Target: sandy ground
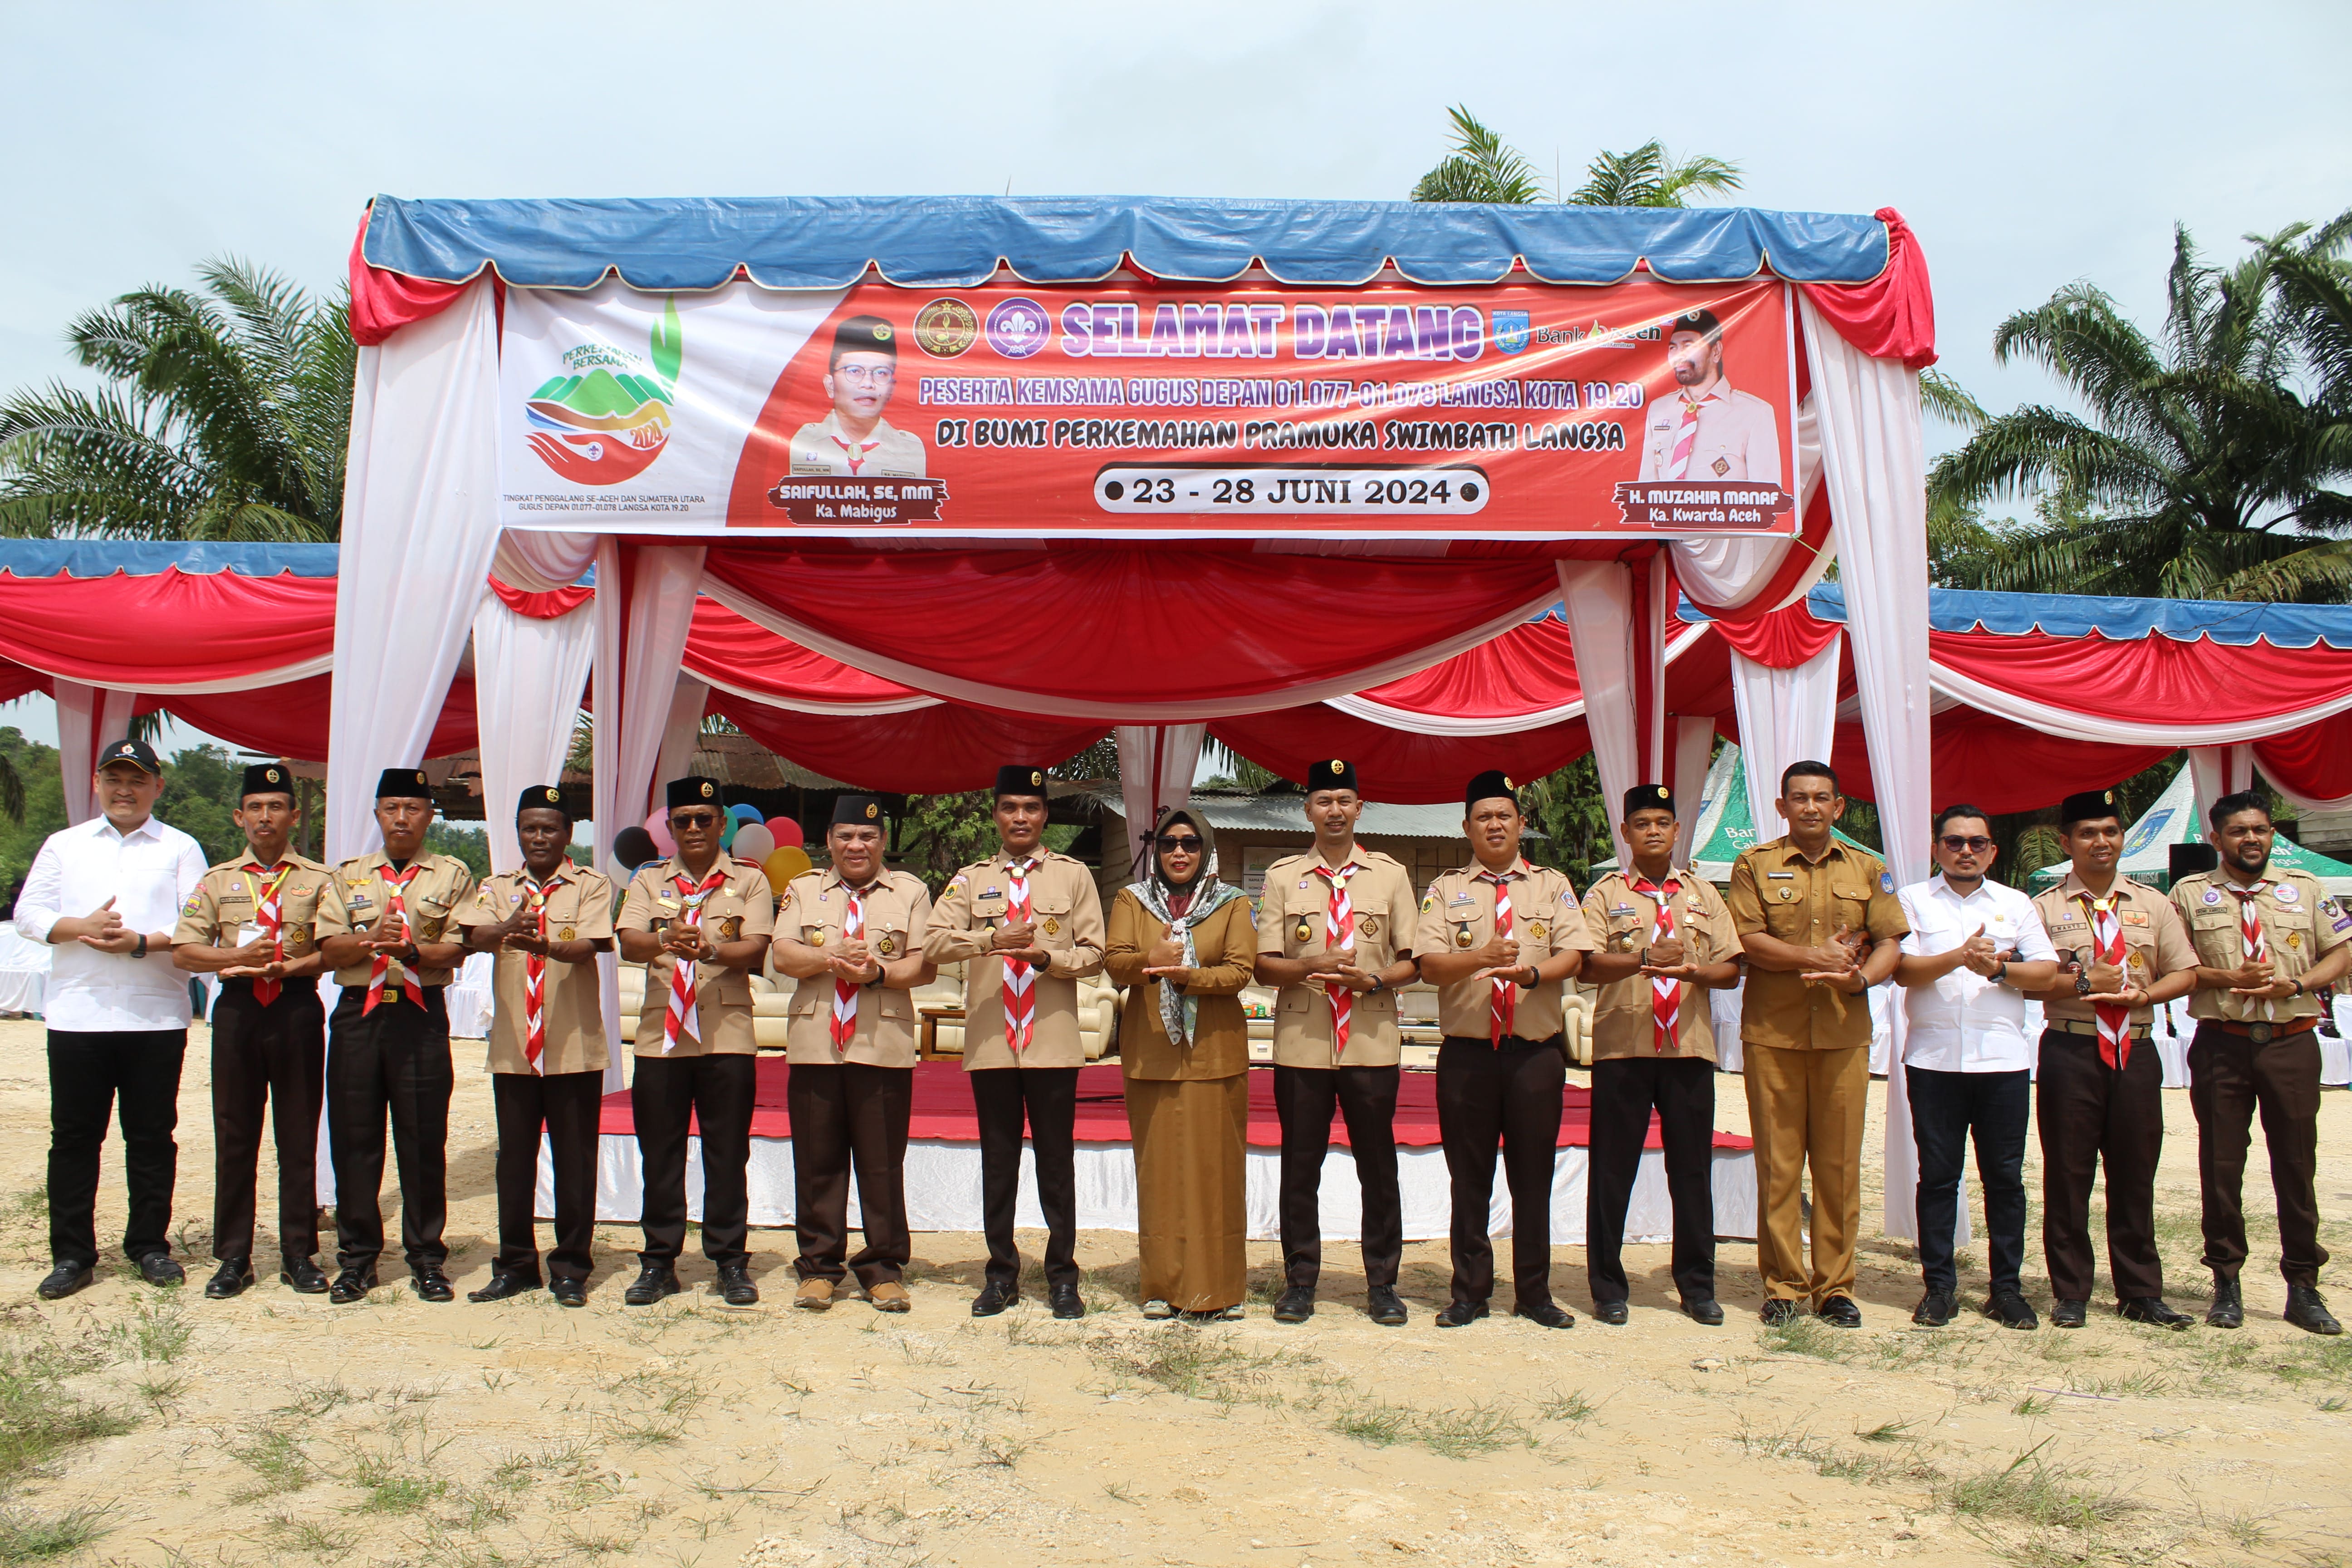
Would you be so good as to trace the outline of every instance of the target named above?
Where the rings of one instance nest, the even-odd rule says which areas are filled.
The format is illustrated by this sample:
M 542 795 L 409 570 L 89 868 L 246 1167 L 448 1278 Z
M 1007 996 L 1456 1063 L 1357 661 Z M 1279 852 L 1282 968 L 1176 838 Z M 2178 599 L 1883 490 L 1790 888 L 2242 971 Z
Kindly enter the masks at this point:
M 117 1269 L 67 1303 L 42 1304 L 46 1077 L 38 1025 L 0 1022 L 0 1563 L 55 1559 L 156 1564 L 663 1563 L 773 1568 L 824 1563 L 1790 1563 L 1914 1558 L 1946 1563 L 2352 1563 L 2352 1339 L 2320 1342 L 2283 1324 L 2267 1215 L 2255 1237 L 2246 1330 L 2164 1334 L 2099 1313 L 2084 1331 L 2010 1333 L 1972 1316 L 1940 1331 L 1908 1325 L 1918 1287 L 1903 1244 L 1864 1245 L 1862 1331 L 1762 1330 L 1750 1245 L 1721 1247 L 1726 1326 L 1704 1330 L 1675 1313 L 1663 1247 L 1632 1248 L 1633 1322 L 1554 1332 L 1505 1318 L 1442 1334 L 1430 1322 L 1447 1278 L 1441 1244 L 1407 1248 L 1408 1329 L 1371 1326 L 1343 1247 L 1313 1321 L 1286 1329 L 1264 1314 L 1274 1247 L 1252 1246 L 1260 1298 L 1247 1321 L 1202 1329 L 1141 1320 L 1129 1237 L 1086 1234 L 1090 1318 L 1057 1324 L 1034 1303 L 984 1323 L 967 1315 L 983 1250 L 974 1235 L 919 1234 L 914 1313 L 887 1318 L 853 1301 L 820 1316 L 790 1308 L 789 1232 L 753 1233 L 767 1303 L 737 1311 L 714 1300 L 708 1265 L 689 1259 L 687 1294 L 649 1310 L 621 1306 L 634 1230 L 605 1227 L 589 1307 L 566 1312 L 541 1294 L 498 1306 L 425 1305 L 397 1283 L 347 1309 L 266 1282 L 233 1303 L 205 1302 L 212 1163 L 204 1030 L 194 1033 L 184 1085 L 177 1234 L 194 1278 L 185 1290 L 160 1293 Z M 484 1281 L 494 1243 L 489 1098 L 476 1047 L 463 1042 L 452 1135 L 453 1268 L 461 1291 Z M 2175 1301 L 2199 1308 L 2193 1129 L 2185 1094 L 2171 1094 L 2160 1201 Z M 2352 1099 L 2331 1092 L 2323 1111 L 2322 1205 L 2352 1215 Z M 1558 1250 L 1559 1297 L 1585 1308 L 1581 1249 Z M 99 1234 L 120 1236 L 119 1174 L 110 1163 Z M 1737 1081 L 1723 1079 L 1722 1125 L 1744 1127 Z M 1981 1256 L 1965 1259 L 1964 1289 L 1982 1295 Z M 2249 1198 L 2269 1209 L 2259 1146 Z M 2047 1303 L 2037 1257 L 2027 1289 Z

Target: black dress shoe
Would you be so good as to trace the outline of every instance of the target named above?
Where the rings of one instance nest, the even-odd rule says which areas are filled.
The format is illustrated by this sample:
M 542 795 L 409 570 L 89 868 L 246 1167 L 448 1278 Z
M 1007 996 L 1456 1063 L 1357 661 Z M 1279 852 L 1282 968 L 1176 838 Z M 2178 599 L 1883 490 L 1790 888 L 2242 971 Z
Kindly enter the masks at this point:
M 1017 1303 L 1019 1297 L 1017 1284 L 1006 1281 L 988 1280 L 973 1301 L 970 1310 L 974 1317 L 991 1317 L 1001 1314 Z
M 1405 1306 L 1392 1287 L 1371 1287 L 1368 1292 L 1368 1316 L 1375 1324 L 1387 1327 L 1402 1326 L 1408 1321 L 1409 1314 Z
M 1297 1323 L 1305 1321 L 1315 1313 L 1315 1289 L 1310 1286 L 1291 1286 L 1284 1291 L 1275 1306 L 1272 1314 L 1276 1322 Z
M 455 1300 L 454 1287 L 439 1266 L 427 1266 L 412 1270 L 412 1289 L 420 1300 L 432 1303 L 446 1303 Z
M 719 1265 L 718 1270 L 719 1291 L 725 1302 L 730 1306 L 744 1307 L 757 1304 L 760 1299 L 758 1288 L 751 1279 L 748 1261 L 736 1261 Z
M 1926 1291 L 1915 1309 L 1911 1320 L 1916 1325 L 1936 1327 L 1948 1326 L 1957 1312 L 1956 1293 L 1930 1289 Z
M 551 1282 L 547 1289 L 559 1305 L 568 1308 L 581 1308 L 585 1306 L 587 1298 L 584 1280 L 559 1277 Z
M 322 1269 L 310 1258 L 286 1260 L 278 1279 L 281 1282 L 299 1293 L 310 1294 L 324 1294 L 330 1288 L 330 1281 Z
M 2191 1326 L 2193 1321 L 2189 1315 L 2174 1310 L 2158 1296 L 2125 1300 L 2118 1303 L 2118 1310 L 2126 1320 L 2175 1331 L 2184 1330 Z
M 1454 1301 L 1436 1314 L 1434 1321 L 1440 1329 L 1464 1327 L 1489 1316 L 1489 1307 L 1482 1302 Z
M 1629 1321 L 1629 1304 L 1622 1300 L 1595 1301 L 1591 1315 L 1596 1321 L 1612 1326 L 1622 1326 Z
M 1691 1297 L 1683 1299 L 1680 1304 L 1684 1313 L 1698 1323 L 1707 1326 L 1721 1326 L 1726 1319 L 1719 1302 L 1714 1297 Z
M 2080 1300 L 2058 1300 L 2053 1305 L 2052 1322 L 2054 1327 L 2064 1329 L 2080 1329 L 2086 1325 L 2087 1302 Z
M 2217 1275 L 2214 1281 L 2212 1301 L 2206 1317 L 2206 1322 L 2210 1326 L 2226 1329 L 2240 1329 L 2243 1323 L 2243 1305 L 2240 1283 L 2236 1278 L 2224 1279 Z
M 513 1273 L 496 1272 L 486 1286 L 467 1293 L 467 1301 L 477 1303 L 493 1302 L 511 1299 L 539 1289 L 539 1282 Z
M 1572 1328 L 1577 1321 L 1572 1313 L 1553 1301 L 1545 1301 L 1524 1306 L 1514 1305 L 1511 1315 L 1529 1321 L 1544 1328 L 1557 1330 Z
M 2291 1284 L 2288 1289 L 2288 1299 L 2283 1316 L 2285 1321 L 2311 1332 L 2326 1336 L 2339 1335 L 2343 1331 L 2340 1323 L 2332 1316 L 2319 1292 L 2314 1286 Z
M 1768 1299 L 1759 1309 L 1759 1317 L 1767 1326 L 1780 1326 L 1795 1321 L 1804 1314 L 1803 1303 L 1794 1300 L 1783 1299 Z
M 226 1300 L 235 1298 L 256 1282 L 256 1278 L 247 1261 L 241 1258 L 222 1259 L 215 1275 L 205 1288 L 204 1294 L 209 1300 Z
M 91 1284 L 94 1279 L 94 1266 L 89 1264 L 60 1263 L 37 1286 L 37 1292 L 40 1299 L 50 1300 L 59 1300 L 77 1292 Z
M 1082 1319 L 1087 1314 L 1087 1309 L 1081 1297 L 1078 1286 L 1074 1283 L 1064 1283 L 1049 1287 L 1048 1298 L 1052 1315 L 1055 1319 L 1067 1321 Z
M 1863 1320 L 1857 1305 L 1849 1296 L 1839 1295 L 1829 1298 L 1822 1303 L 1816 1314 L 1821 1320 L 1839 1328 L 1854 1329 L 1861 1327 Z
M 377 1284 L 376 1272 L 373 1267 L 346 1268 L 337 1276 L 329 1292 L 330 1301 L 338 1304 L 351 1304 L 363 1300 Z
M 137 1260 L 138 1270 L 146 1282 L 159 1288 L 174 1288 L 185 1283 L 185 1272 L 183 1267 L 165 1251 L 148 1255 Z
M 639 1277 L 625 1290 L 624 1300 L 627 1306 L 647 1306 L 678 1293 L 681 1289 L 673 1268 L 665 1264 L 650 1263 L 643 1265 Z
M 2039 1329 L 2039 1320 L 2034 1309 L 2018 1290 L 2007 1289 L 1994 1293 L 1982 1307 L 1983 1314 L 2009 1329 L 2025 1331 Z

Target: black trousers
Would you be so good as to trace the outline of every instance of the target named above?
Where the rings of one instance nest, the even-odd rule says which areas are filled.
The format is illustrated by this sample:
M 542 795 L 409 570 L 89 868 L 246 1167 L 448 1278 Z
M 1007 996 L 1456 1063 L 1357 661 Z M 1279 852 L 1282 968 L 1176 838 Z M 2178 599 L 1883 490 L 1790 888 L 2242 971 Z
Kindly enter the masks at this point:
M 315 981 L 283 981 L 278 997 L 266 1007 L 255 999 L 252 981 L 223 980 L 211 1017 L 212 1103 L 216 1144 L 214 1256 L 220 1260 L 252 1260 L 255 1247 L 257 1163 L 267 1114 L 278 1160 L 278 1232 L 280 1255 L 288 1263 L 312 1258 L 318 1248 L 317 1143 L 324 1081 L 325 1016 Z
M 1595 1059 L 1592 1065 L 1587 1209 L 1588 1279 L 1595 1304 L 1628 1301 L 1631 1289 L 1621 1259 L 1624 1225 L 1654 1108 L 1660 1124 L 1663 1159 L 1673 1214 L 1671 1272 L 1679 1295 L 1685 1302 L 1715 1297 L 1715 1257 L 1712 1174 L 1716 1066 L 1703 1058 L 1651 1057 Z
M 850 1062 L 791 1067 L 788 1097 L 793 1147 L 798 1278 L 840 1281 L 853 1270 L 863 1287 L 900 1280 L 911 1247 L 904 1189 L 904 1171 L 911 1107 L 912 1069 Z M 846 1257 L 848 1182 L 855 1167 L 865 1245 L 855 1257 Z
M 1335 1107 L 1344 1116 L 1360 1190 L 1362 1258 L 1368 1288 L 1394 1288 L 1402 1258 L 1402 1226 L 1393 1128 L 1401 1070 L 1398 1067 L 1275 1068 L 1275 1096 L 1282 1137 L 1279 1212 L 1286 1284 L 1312 1289 L 1320 1271 L 1319 1183 L 1328 1149 Z
M 2032 1075 L 2026 1071 L 1969 1073 L 1906 1068 L 1906 1080 L 1919 1169 L 1916 1194 L 1919 1259 L 1927 1289 L 1957 1293 L 1954 1245 L 1967 1147 L 1972 1135 L 1984 1197 L 1991 1292 L 2019 1289 L 2027 1206 L 2021 1172 L 2032 1100 Z M 2135 1056 L 2153 1048 L 2144 1042 L 2135 1046 Z
M 2318 1238 L 2318 1211 L 2315 1186 L 2321 1054 L 2315 1029 L 2258 1046 L 2207 1022 L 2200 1022 L 2189 1050 L 2191 1105 L 2198 1123 L 2204 1265 L 2222 1278 L 2236 1279 L 2248 1255 L 2242 1201 L 2242 1184 L 2254 1114 L 2259 1108 L 2269 1159 L 2281 1243 L 2280 1270 L 2288 1283 L 2315 1287 L 2328 1255 Z
M 1049 1235 L 1043 1262 L 1048 1285 L 1076 1284 L 1074 1131 L 1077 1068 L 1007 1068 L 967 1072 L 979 1124 L 982 1156 L 983 1227 L 989 1253 L 984 1277 L 992 1283 L 1016 1284 L 1020 1268 L 1014 1225 L 1024 1112 L 1033 1152 L 1039 1202 Z
M 715 1266 L 748 1260 L 748 1157 L 756 1089 L 756 1058 L 750 1054 L 709 1054 L 689 1056 L 635 1058 L 632 1100 L 643 1180 L 641 1263 L 672 1267 L 683 1251 L 687 1221 L 686 1168 L 690 1118 L 699 1139 L 704 1214 L 701 1225 L 703 1253 Z
M 2044 1164 L 2045 1194 L 2043 1233 L 2046 1266 L 2057 1300 L 2088 1300 L 2094 1289 L 2095 1256 L 2088 1226 L 2088 1199 L 2102 1162 L 2105 1169 L 2106 1235 L 2113 1283 L 2119 1300 L 2160 1296 L 2161 1267 L 2154 1235 L 2153 1190 L 2163 1135 L 2160 1059 L 2149 1039 L 2135 1040 L 2123 1069 L 2110 1068 L 2102 1061 L 2096 1037 L 2047 1030 L 2040 1040 L 2036 1112 Z
M 94 1215 L 100 1173 L 100 1152 L 110 1121 L 120 1116 L 129 1208 L 122 1251 L 132 1260 L 169 1251 L 168 1230 L 176 1169 L 176 1099 L 186 1042 L 186 1030 L 82 1031 L 47 1031 L 52 1125 L 47 1179 L 52 1262 L 90 1267 L 98 1261 Z
M 1442 1143 L 1450 1178 L 1452 1299 L 1482 1305 L 1491 1298 L 1495 1282 L 1494 1253 L 1488 1227 L 1498 1151 L 1512 1205 L 1512 1255 L 1515 1305 L 1530 1308 L 1550 1301 L 1551 1190 L 1562 1111 L 1566 1060 L 1559 1037 L 1538 1041 L 1507 1036 L 1498 1049 L 1487 1037 L 1444 1037 L 1436 1063 L 1435 1089 Z
M 425 986 L 421 1008 L 386 989 L 376 1010 L 363 1016 L 364 987 L 344 987 L 332 1016 L 325 1076 L 330 1152 L 336 1178 L 338 1259 L 342 1268 L 371 1268 L 383 1252 L 385 1236 L 381 1206 L 387 1112 L 398 1169 L 404 1258 L 412 1270 L 446 1266 L 447 1114 L 454 1083 L 444 989 Z
M 542 1129 L 550 1150 L 553 1189 L 554 1243 L 546 1262 L 555 1279 L 585 1281 L 592 1273 L 599 1124 L 604 1073 L 596 1069 L 566 1074 L 494 1073 L 491 1079 L 498 1139 L 496 1184 L 499 1235 L 495 1270 L 538 1282 L 541 1279 L 535 1214 L 535 1192 Z

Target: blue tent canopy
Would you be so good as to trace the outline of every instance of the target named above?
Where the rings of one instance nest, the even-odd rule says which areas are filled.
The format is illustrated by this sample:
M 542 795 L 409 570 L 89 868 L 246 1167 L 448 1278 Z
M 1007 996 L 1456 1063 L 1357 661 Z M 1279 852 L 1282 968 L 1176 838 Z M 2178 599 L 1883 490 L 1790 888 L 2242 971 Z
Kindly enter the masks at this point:
M 154 575 L 173 568 L 189 574 L 209 574 L 226 572 L 246 576 L 286 574 L 307 578 L 331 578 L 337 574 L 338 547 L 332 543 L 268 543 L 198 542 L 142 542 L 102 539 L 0 539 L 0 570 L 20 578 L 52 577 L 96 578 L 121 574 L 134 576 Z
M 2247 646 L 2261 640 L 2279 647 L 2305 648 L 2323 642 L 2332 648 L 2352 649 L 2352 605 L 2263 605 L 2234 602 L 2003 593 L 1930 587 L 1929 617 L 1932 629 L 1944 632 L 1982 631 L 2016 637 L 2038 630 L 2055 637 L 2102 636 L 2112 640 L 2138 640 L 2153 635 L 2190 642 L 2203 637 L 2224 646 Z M 1817 620 L 1843 624 L 1847 618 L 1842 584 L 1822 582 L 1810 591 L 1807 608 Z M 1696 622 L 1709 618 L 1685 598 L 1679 605 L 1682 619 Z

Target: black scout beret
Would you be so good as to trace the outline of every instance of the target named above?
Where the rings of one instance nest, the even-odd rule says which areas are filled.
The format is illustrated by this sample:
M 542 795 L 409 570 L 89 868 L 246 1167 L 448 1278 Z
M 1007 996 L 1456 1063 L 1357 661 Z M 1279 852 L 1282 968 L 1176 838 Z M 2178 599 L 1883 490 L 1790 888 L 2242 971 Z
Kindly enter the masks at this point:
M 385 768 L 381 774 L 375 794 L 376 799 L 399 798 L 432 799 L 432 791 L 425 773 L 420 769 L 410 767 Z
M 1517 799 L 1513 781 L 1499 771 L 1490 770 L 1480 773 L 1472 778 L 1465 791 L 1465 816 L 1473 812 L 1480 801 L 1494 798 L 1507 798 L 1517 806 Z
M 999 800 L 1007 796 L 1024 796 L 1044 799 L 1048 795 L 1043 768 L 1026 764 L 1001 766 L 997 773 L 993 794 Z
M 683 807 L 709 805 L 714 808 L 721 808 L 717 782 L 705 777 L 690 775 L 669 781 L 666 787 L 666 809 L 674 811 Z
M 2115 791 L 2110 789 L 2080 792 L 2067 795 L 2060 806 L 2059 826 L 2063 830 L 2083 821 L 2121 816 Z
M 240 788 L 240 799 L 256 795 L 280 794 L 291 796 L 294 791 L 293 777 L 289 769 L 280 763 L 249 764 L 244 769 Z
M 1308 795 L 1320 791 L 1345 790 L 1360 794 L 1356 768 L 1352 763 L 1340 759 L 1330 759 L 1311 763 L 1302 784 Z
M 1717 317 L 1708 309 L 1697 309 L 1675 316 L 1669 324 L 1668 335 L 1686 331 L 1696 332 L 1711 337 L 1720 337 L 1721 324 Z
M 859 794 L 845 794 L 835 797 L 831 820 L 831 825 L 873 826 L 880 827 L 883 818 L 882 803 L 877 795 Z
M 850 353 L 876 353 L 888 355 L 895 359 L 898 353 L 897 331 L 888 321 L 877 316 L 864 314 L 845 320 L 836 327 L 828 362 L 836 363 L 841 355 Z
M 1638 810 L 1664 810 L 1672 815 L 1675 809 L 1673 795 L 1666 785 L 1656 784 L 1642 784 L 1629 789 L 1623 796 L 1622 819 L 1629 821 Z
M 554 785 L 533 785 L 521 792 L 516 809 L 518 816 L 524 811 L 534 809 L 553 809 L 564 814 L 568 822 L 571 814 L 564 805 L 561 790 Z

